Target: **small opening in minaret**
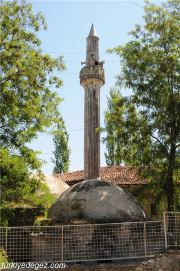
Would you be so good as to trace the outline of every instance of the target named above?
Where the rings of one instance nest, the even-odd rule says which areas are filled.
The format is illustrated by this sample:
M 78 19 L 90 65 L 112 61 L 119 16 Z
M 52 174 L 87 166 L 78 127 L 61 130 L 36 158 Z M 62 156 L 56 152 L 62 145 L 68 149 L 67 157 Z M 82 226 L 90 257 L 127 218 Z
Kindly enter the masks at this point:
M 96 61 L 95 60 L 95 65 L 96 65 L 100 64 Z

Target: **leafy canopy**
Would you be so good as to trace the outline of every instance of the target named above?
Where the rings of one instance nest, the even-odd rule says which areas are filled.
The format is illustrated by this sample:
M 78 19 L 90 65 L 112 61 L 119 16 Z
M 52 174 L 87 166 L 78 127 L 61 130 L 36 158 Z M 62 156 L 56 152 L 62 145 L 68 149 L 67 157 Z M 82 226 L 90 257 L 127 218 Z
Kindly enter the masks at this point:
M 70 148 L 68 146 L 69 135 L 67 132 L 63 118 L 61 116 L 57 125 L 56 129 L 58 130 L 54 131 L 54 138 L 53 138 L 55 149 L 53 152 L 55 159 L 51 159 L 52 161 L 55 165 L 53 169 L 53 174 L 64 173 L 69 171 L 70 161 L 69 157 L 71 152 Z
M 135 25 L 135 30 L 128 33 L 134 38 L 123 46 L 119 46 L 107 51 L 111 53 L 115 53 L 120 56 L 121 62 L 121 74 L 117 76 L 117 86 L 133 89 L 133 93 L 130 97 L 122 98 L 118 92 L 110 92 L 112 107 L 109 112 L 105 111 L 106 122 L 108 123 L 107 130 L 108 132 L 110 125 L 114 125 L 115 137 L 112 141 L 114 145 L 114 139 L 120 146 L 120 151 L 117 159 L 117 163 L 121 163 L 122 157 L 126 164 L 139 167 L 138 173 L 141 178 L 147 179 L 159 205 L 167 198 L 169 211 L 180 209 L 180 191 L 179 187 L 180 173 L 180 4 L 179 0 L 169 0 L 160 7 L 153 4 L 146 0 L 144 20 L 145 22 L 143 30 L 139 24 Z M 115 115 L 115 125 L 114 119 L 110 119 Z M 122 104 L 118 105 L 118 99 Z M 117 146 L 114 153 L 117 154 Z M 106 139 L 110 145 L 111 141 Z M 118 98 L 114 99 L 115 94 Z
M 58 123 L 60 114 L 59 111 L 59 105 L 62 100 L 57 93 L 52 91 L 50 87 L 60 88 L 63 84 L 62 80 L 52 74 L 55 72 L 66 70 L 62 55 L 58 58 L 51 58 L 48 54 L 43 54 L 40 47 L 41 42 L 35 34 L 43 27 L 46 31 L 47 27 L 45 19 L 41 12 L 35 15 L 33 12 L 32 5 L 25 0 L 17 1 L 18 0 L 8 1 L 1 0 L 1 7 L 0 11 L 1 17 L 1 36 L 0 47 L 1 69 L 0 77 L 1 85 L 0 140 L 1 148 L 1 209 L 7 209 L 11 202 L 21 203 L 36 206 L 47 206 L 52 202 L 53 198 L 49 193 L 47 187 L 34 179 L 30 180 L 28 176 L 31 170 L 35 170 L 40 171 L 42 162 L 37 159 L 38 152 L 33 151 L 26 145 L 37 137 L 37 133 L 47 131 L 52 126 Z M 44 196 L 37 198 L 37 190 L 44 191 Z M 2 220 L 2 224 L 7 222 L 6 213 Z
M 54 201 L 55 197 L 49 193 L 49 188 L 43 183 L 39 181 L 35 178 L 29 178 L 29 167 L 27 162 L 19 156 L 15 155 L 11 155 L 7 149 L 1 149 L 1 156 L 0 160 L 1 166 L 1 183 L 0 187 L 1 193 L 1 210 L 2 208 L 0 223 L 3 227 L 8 225 L 8 217 L 13 216 L 12 208 L 16 206 L 19 207 L 33 207 L 37 206 L 39 207 L 46 208 L 50 207 L 51 203 Z M 42 180 L 44 175 L 40 174 Z
M 120 89 L 117 87 L 111 88 L 110 93 L 110 97 L 107 97 L 107 102 L 108 108 L 104 111 L 105 123 L 105 128 L 101 128 L 101 131 L 107 131 L 107 136 L 102 138 L 102 143 L 106 144 L 106 148 L 107 152 L 105 152 L 106 161 L 107 165 L 120 165 L 123 161 L 127 165 L 131 165 L 135 162 L 137 153 L 136 146 L 133 141 L 131 136 L 132 132 L 129 128 L 135 124 L 137 119 L 137 114 L 136 110 L 135 105 L 127 102 L 127 98 L 122 96 Z
M 62 86 L 62 81 L 56 76 L 52 75 L 53 70 L 60 71 L 64 71 L 65 67 L 61 56 L 57 59 L 53 58 L 46 54 L 42 54 L 40 47 L 41 42 L 37 37 L 35 32 L 39 31 L 42 25 L 44 29 L 48 29 L 44 16 L 39 12 L 36 16 L 32 10 L 32 5 L 23 0 L 19 4 L 17 0 L 11 1 L 1 1 L 1 55 L 0 53 L 1 61 L 1 111 L 0 119 L 1 125 L 1 143 L 4 148 L 17 149 L 23 154 L 26 150 L 24 148 L 24 144 L 29 142 L 37 136 L 37 132 L 43 132 L 53 124 L 58 122 L 59 116 L 58 105 L 62 100 L 56 92 L 52 92 L 50 88 L 54 84 L 57 89 Z

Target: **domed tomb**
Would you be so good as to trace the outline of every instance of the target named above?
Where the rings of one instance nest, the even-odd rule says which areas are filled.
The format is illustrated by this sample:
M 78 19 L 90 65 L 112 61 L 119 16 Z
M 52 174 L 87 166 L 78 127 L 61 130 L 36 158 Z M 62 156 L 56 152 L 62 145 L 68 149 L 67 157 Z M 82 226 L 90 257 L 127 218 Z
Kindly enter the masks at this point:
M 44 178 L 45 179 L 41 179 L 38 174 L 32 174 L 28 176 L 31 178 L 35 178 L 39 180 L 40 180 L 40 182 L 47 184 L 47 185 L 49 188 L 49 192 L 53 195 L 57 197 L 61 195 L 65 190 L 69 188 L 69 185 L 68 185 L 64 182 L 62 180 L 58 179 L 51 175 L 46 175 L 45 173 Z M 40 192 L 39 194 L 40 196 L 44 193 Z
M 127 191 L 123 188 L 111 183 L 105 181 L 99 180 L 93 179 L 95 180 L 87 180 L 80 182 L 64 191 L 54 202 L 49 210 L 48 217 L 51 219 L 67 219 L 76 218 L 99 219 L 117 219 L 121 221 L 133 221 L 144 220 L 148 219 L 148 218 L 140 203 Z

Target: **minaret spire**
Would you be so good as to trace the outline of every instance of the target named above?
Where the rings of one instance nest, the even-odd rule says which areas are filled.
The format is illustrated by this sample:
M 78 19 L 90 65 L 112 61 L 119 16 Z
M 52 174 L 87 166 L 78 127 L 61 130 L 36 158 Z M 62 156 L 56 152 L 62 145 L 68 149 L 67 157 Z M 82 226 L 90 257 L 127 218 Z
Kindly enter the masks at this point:
M 98 39 L 93 23 L 91 29 L 89 35 L 86 39 L 87 44 L 86 47 L 86 62 L 81 62 L 81 64 L 86 64 L 84 68 L 81 69 L 80 74 L 80 83 L 85 91 L 84 116 L 84 180 L 93 179 L 100 179 L 100 133 L 96 133 L 95 129 L 100 127 L 100 91 L 101 87 L 105 84 L 105 72 L 103 68 L 104 61 L 100 62 L 99 59 L 99 37 Z
M 92 24 L 89 34 L 89 36 L 97 36 L 95 28 L 93 24 Z

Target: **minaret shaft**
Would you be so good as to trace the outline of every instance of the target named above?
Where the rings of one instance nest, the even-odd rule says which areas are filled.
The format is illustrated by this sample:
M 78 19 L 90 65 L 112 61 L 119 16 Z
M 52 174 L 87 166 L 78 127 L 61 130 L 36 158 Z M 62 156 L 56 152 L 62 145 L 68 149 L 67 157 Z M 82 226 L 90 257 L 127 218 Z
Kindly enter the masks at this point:
M 84 112 L 84 178 L 87 179 L 95 179 L 100 178 L 100 133 L 96 133 L 95 130 L 96 128 L 100 127 L 100 88 L 98 87 L 92 86 L 88 86 L 85 90 Z
M 95 129 L 100 127 L 100 88 L 104 85 L 105 81 L 105 72 L 103 68 L 103 62 L 99 62 L 99 39 L 97 36 L 94 26 L 92 25 L 89 35 L 86 40 L 87 40 L 86 55 L 86 62 L 82 62 L 82 64 L 86 64 L 86 66 L 80 70 L 80 83 L 83 87 L 85 91 L 84 110 L 84 180 L 93 179 L 100 179 L 100 133 L 96 133 Z

